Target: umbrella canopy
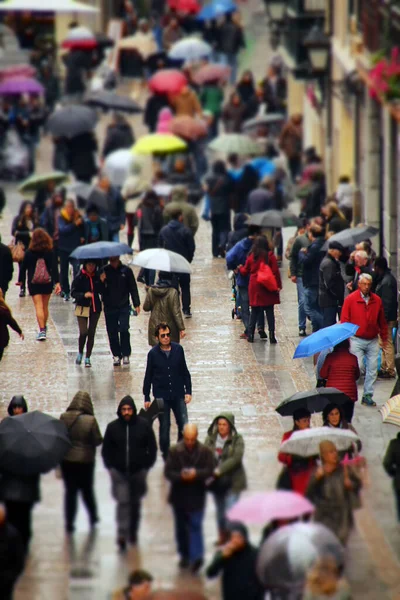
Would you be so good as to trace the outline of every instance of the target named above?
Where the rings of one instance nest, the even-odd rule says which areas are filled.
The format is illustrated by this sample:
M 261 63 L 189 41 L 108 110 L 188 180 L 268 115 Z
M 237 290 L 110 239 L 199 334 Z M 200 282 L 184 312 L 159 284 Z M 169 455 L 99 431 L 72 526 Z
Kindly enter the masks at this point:
M 275 210 L 269 210 L 251 215 L 247 221 L 247 225 L 255 225 L 260 227 L 269 228 L 280 228 L 288 226 L 296 226 L 298 223 L 298 218 L 292 213 L 289 210 L 285 209 L 281 211 Z
M 102 190 L 95 186 L 91 190 L 89 195 L 87 198 L 87 205 L 94 204 L 103 214 L 109 212 L 109 203 L 107 194 Z
M 175 69 L 162 69 L 152 76 L 148 82 L 150 90 L 155 93 L 168 94 L 178 94 L 187 83 L 187 79 L 183 73 Z
M 390 398 L 379 410 L 381 414 L 383 423 L 387 423 L 395 425 L 400 427 L 400 395 L 397 395 Z
M 165 249 L 155 248 L 153 249 L 149 249 L 138 253 L 134 258 L 132 262 L 133 264 L 147 269 L 164 271 L 174 273 L 191 273 L 190 263 L 181 255 Z
M 84 49 L 91 50 L 97 47 L 97 41 L 95 35 L 91 31 L 91 30 L 84 26 L 78 26 L 70 29 L 66 38 L 62 43 L 62 48 L 77 49 Z
M 97 118 L 95 111 L 88 107 L 77 105 L 72 105 L 58 109 L 51 114 L 48 119 L 46 124 L 46 128 L 48 132 L 57 137 L 63 137 L 72 138 L 83 133 L 92 131 L 96 124 Z
M 91 92 L 85 96 L 84 103 L 94 108 L 98 107 L 107 110 L 114 110 L 119 112 L 138 113 L 142 112 L 142 108 L 133 100 L 127 96 L 123 96 L 111 91 L 103 90 L 99 90 L 95 92 Z
M 136 143 L 131 150 L 135 154 L 165 154 L 182 151 L 186 150 L 187 146 L 186 142 L 180 138 L 171 134 L 165 134 L 153 133 L 141 137 Z
M 329 403 L 344 404 L 350 400 L 348 396 L 335 388 L 323 388 L 315 388 L 309 391 L 301 392 L 296 393 L 279 404 L 276 410 L 281 416 L 292 416 L 297 409 L 302 408 L 306 408 L 312 413 L 322 412 Z
M 317 456 L 319 453 L 319 446 L 322 441 L 330 441 L 335 444 L 338 451 L 347 451 L 351 446 L 359 441 L 359 437 L 352 431 L 348 429 L 343 429 L 326 427 L 310 428 L 293 432 L 290 438 L 281 444 L 279 452 L 306 457 Z
M 95 34 L 95 38 L 99 47 L 106 48 L 110 48 L 114 46 L 115 44 L 114 40 L 103 33 L 101 32 L 96 32 Z
M 30 78 L 35 77 L 36 73 L 36 69 L 29 65 L 19 64 L 21 65 L 13 65 L 0 69 L 0 78 L 5 79 L 11 77 L 25 77 Z
M 328 349 L 353 336 L 358 330 L 359 326 L 351 323 L 336 323 L 336 324 L 319 330 L 301 341 L 296 348 L 293 358 L 302 358 L 314 355 L 318 352 Z
M 214 0 L 203 7 L 197 18 L 203 21 L 212 20 L 217 18 L 223 15 L 237 11 L 237 5 L 230 0 Z
M 173 60 L 186 61 L 195 61 L 209 56 L 212 52 L 212 47 L 202 40 L 194 37 L 190 38 L 185 38 L 175 43 L 168 52 L 168 57 Z
M 36 79 L 29 77 L 19 76 L 15 76 L 7 78 L 0 83 L 0 95 L 32 94 L 41 94 L 45 91 L 43 87 Z
M 100 259 L 109 258 L 113 256 L 120 256 L 126 254 L 132 254 L 133 252 L 131 248 L 127 244 L 116 242 L 97 242 L 81 246 L 75 249 L 70 256 L 75 259 L 81 261 L 92 259 Z
M 224 153 L 226 154 L 233 153 L 240 155 L 256 155 L 260 153 L 260 145 L 249 137 L 242 134 L 229 133 L 220 135 L 211 142 L 208 147 L 214 151 Z
M 61 461 L 71 445 L 66 426 L 61 421 L 39 411 L 33 411 L 18 416 L 6 417 L 0 424 L 0 469 L 20 475 L 34 475 L 47 472 L 56 467 Z
M 140 31 L 131 36 L 121 39 L 118 43 L 118 48 L 121 50 L 133 50 L 141 55 L 142 58 L 147 60 L 153 54 L 157 53 L 158 49 L 155 41 L 153 37 Z
M 194 141 L 198 139 L 206 136 L 208 131 L 206 123 L 203 120 L 186 115 L 182 115 L 174 118 L 169 122 L 170 132 L 187 140 L 192 140 Z
M 36 174 L 32 175 L 22 182 L 18 189 L 21 192 L 34 192 L 43 187 L 46 187 L 49 182 L 53 182 L 56 184 L 60 184 L 67 180 L 68 176 L 65 172 L 56 171 L 40 175 Z
M 241 499 L 228 511 L 227 518 L 231 521 L 239 521 L 248 524 L 266 524 L 274 520 L 281 519 L 294 519 L 314 512 L 314 505 L 300 494 L 291 491 L 275 490 L 277 491 L 256 493 Z
M 333 557 L 337 562 L 339 569 L 344 563 L 344 549 L 335 535 L 324 525 L 316 523 L 297 523 L 280 528 L 265 541 L 260 550 L 257 561 L 257 575 L 265 588 L 276 591 L 297 593 L 301 598 L 307 573 L 316 560 L 321 557 Z
M 268 133 L 272 134 L 272 133 L 280 130 L 286 121 L 285 115 L 280 113 L 268 113 L 266 114 L 258 115 L 255 117 L 247 120 L 242 124 L 241 128 L 244 132 L 248 132 L 255 129 L 259 127 L 266 126 L 268 127 Z
M 90 184 L 83 182 L 77 181 L 73 183 L 66 186 L 67 193 L 72 193 L 86 201 L 89 197 L 94 188 L 94 186 Z
M 4 2 L 0 3 L 0 12 L 18 11 L 27 12 L 41 12 L 74 13 L 97 13 L 99 9 L 84 3 L 72 0 L 48 0 L 7 0 Z
M 103 166 L 103 170 L 109 178 L 112 185 L 114 185 L 122 187 L 130 173 L 134 162 L 134 156 L 130 149 L 120 149 L 109 154 L 106 158 Z
M 378 228 L 371 226 L 363 226 L 359 227 L 349 228 L 333 235 L 329 239 L 322 248 L 323 250 L 327 250 L 331 241 L 337 241 L 341 243 L 344 247 L 348 247 L 353 246 L 372 237 L 376 236 L 379 232 Z
M 193 81 L 199 85 L 203 85 L 212 82 L 216 82 L 223 83 L 228 81 L 230 76 L 231 68 L 228 66 L 220 64 L 208 64 L 201 67 L 197 70 L 193 76 Z
M 181 14 L 188 14 L 195 15 L 199 12 L 201 8 L 197 1 L 198 0 L 168 0 L 168 5 L 170 9 L 177 12 Z

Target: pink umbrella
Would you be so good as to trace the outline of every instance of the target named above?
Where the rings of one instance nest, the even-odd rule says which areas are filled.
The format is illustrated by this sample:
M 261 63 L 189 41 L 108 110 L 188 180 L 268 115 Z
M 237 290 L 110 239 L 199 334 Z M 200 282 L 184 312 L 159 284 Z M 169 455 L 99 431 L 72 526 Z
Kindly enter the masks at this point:
M 184 86 L 187 84 L 187 79 L 179 70 L 173 69 L 162 69 L 152 76 L 148 83 L 151 91 L 155 93 L 168 94 L 179 94 Z
M 210 82 L 227 82 L 229 79 L 231 68 L 227 66 L 219 64 L 211 64 L 211 63 L 199 68 L 194 75 L 193 78 L 196 84 L 203 85 Z
M 21 65 L 13 65 L 4 68 L 0 70 L 0 79 L 4 79 L 12 77 L 34 77 L 36 74 L 36 69 L 29 65 L 19 64 Z
M 6 95 L 29 94 L 42 94 L 44 90 L 43 86 L 36 80 L 32 78 L 24 77 L 9 77 L 0 83 L 0 95 Z
M 303 516 L 314 512 L 314 505 L 308 500 L 299 494 L 291 491 L 275 490 L 277 491 L 258 493 L 244 498 L 238 502 L 228 511 L 227 516 L 229 520 L 236 521 L 240 521 L 249 524 L 265 524 L 274 520 L 289 520 Z

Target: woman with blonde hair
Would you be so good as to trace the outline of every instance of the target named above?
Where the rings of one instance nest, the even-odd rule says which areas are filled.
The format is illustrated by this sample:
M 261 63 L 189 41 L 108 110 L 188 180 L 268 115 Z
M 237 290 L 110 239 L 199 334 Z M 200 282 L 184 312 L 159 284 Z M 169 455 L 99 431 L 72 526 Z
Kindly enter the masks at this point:
M 351 600 L 351 592 L 346 582 L 341 578 L 339 568 L 335 559 L 330 556 L 326 556 L 319 559 L 313 566 L 308 573 L 305 591 L 303 600 Z
M 321 212 L 325 217 L 326 221 L 326 232 L 332 235 L 350 227 L 350 225 L 348 221 L 336 202 L 330 200 L 326 205 L 322 207 Z
M 9 335 L 8 326 L 9 326 L 15 331 L 16 331 L 22 340 L 25 338 L 20 327 L 17 322 L 12 315 L 11 310 L 8 306 L 5 301 L 3 292 L 0 287 L 0 361 L 1 361 L 5 348 L 8 346 L 10 337 Z
M 46 341 L 47 331 L 47 324 L 49 313 L 48 306 L 53 289 L 58 296 L 61 291 L 56 253 L 53 248 L 53 242 L 51 238 L 43 228 L 38 228 L 33 231 L 29 247 L 24 257 L 21 267 L 19 278 L 20 283 L 24 282 L 27 273 L 28 289 L 34 303 L 37 321 L 39 326 L 39 331 L 37 335 L 37 341 Z

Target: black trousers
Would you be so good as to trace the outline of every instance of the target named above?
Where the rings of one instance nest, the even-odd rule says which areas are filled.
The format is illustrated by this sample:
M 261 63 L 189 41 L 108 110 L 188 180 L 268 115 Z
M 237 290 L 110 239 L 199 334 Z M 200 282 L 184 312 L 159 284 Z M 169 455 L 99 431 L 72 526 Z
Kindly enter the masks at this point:
M 77 510 L 78 500 L 78 493 L 81 492 L 83 501 L 89 515 L 91 525 L 96 522 L 98 518 L 96 498 L 94 492 L 94 477 L 95 463 L 77 463 L 65 461 L 61 465 L 62 474 L 65 487 L 64 506 L 65 521 L 67 530 L 73 528 Z
M 345 419 L 348 423 L 351 423 L 353 417 L 354 411 L 354 407 L 355 403 L 351 400 L 346 402 L 342 405 L 342 409 L 343 415 Z
M 86 353 L 86 357 L 90 358 L 93 349 L 96 329 L 100 316 L 100 312 L 91 312 L 89 317 L 77 317 L 79 329 L 79 339 L 78 343 L 79 353 L 83 353 L 86 341 L 87 339 Z
M 249 331 L 250 335 L 254 335 L 256 325 L 259 320 L 262 317 L 264 310 L 266 315 L 268 326 L 270 333 L 274 333 L 275 331 L 274 305 L 264 307 L 254 306 L 251 307 L 251 314 L 250 318 Z
M 6 500 L 5 502 L 8 522 L 14 526 L 20 534 L 25 547 L 28 549 L 29 544 L 32 533 L 31 528 L 31 521 L 32 511 L 34 504 L 28 502 L 12 501 Z
M 183 312 L 190 312 L 191 302 L 191 296 L 190 285 L 191 279 L 190 274 L 184 273 L 173 273 L 173 283 L 176 288 L 180 287 L 181 295 L 182 308 Z
M 212 255 L 217 258 L 221 252 L 225 252 L 228 236 L 231 229 L 230 220 L 230 213 L 216 214 L 211 215 L 212 235 Z

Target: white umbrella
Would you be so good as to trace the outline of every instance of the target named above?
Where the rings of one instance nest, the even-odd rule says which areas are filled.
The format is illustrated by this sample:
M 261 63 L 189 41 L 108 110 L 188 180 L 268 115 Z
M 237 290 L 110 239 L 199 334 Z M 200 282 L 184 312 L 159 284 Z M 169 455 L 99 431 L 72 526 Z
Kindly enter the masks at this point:
M 88 28 L 84 26 L 78 26 L 70 29 L 65 39 L 68 40 L 94 40 L 96 39 L 94 33 Z
M 152 189 L 157 195 L 163 197 L 169 197 L 174 187 L 173 185 L 166 183 L 158 183 L 160 184 L 155 184 Z
M 131 169 L 135 158 L 130 149 L 120 149 L 109 154 L 106 158 L 103 169 L 109 178 L 112 184 L 116 186 L 123 186 L 127 178 L 131 173 Z
M 326 427 L 317 427 L 293 432 L 290 438 L 282 444 L 279 451 L 283 453 L 292 454 L 305 457 L 315 456 L 319 454 L 319 446 L 322 441 L 329 441 L 334 443 L 338 451 L 345 451 L 358 442 L 359 438 L 355 433 L 350 430 Z
M 72 13 L 97 13 L 99 9 L 89 5 L 71 0 L 7 0 L 4 2 L 0 3 L 0 12 L 16 11 L 39 12 L 49 12 Z
M 132 264 L 148 269 L 176 273 L 191 273 L 190 263 L 182 256 L 174 252 L 164 249 L 156 248 L 142 251 L 133 259 Z
M 179 60 L 192 61 L 207 57 L 212 53 L 212 49 L 210 45 L 198 38 L 194 37 L 191 37 L 180 40 L 173 45 L 168 53 L 168 57 L 174 60 Z

